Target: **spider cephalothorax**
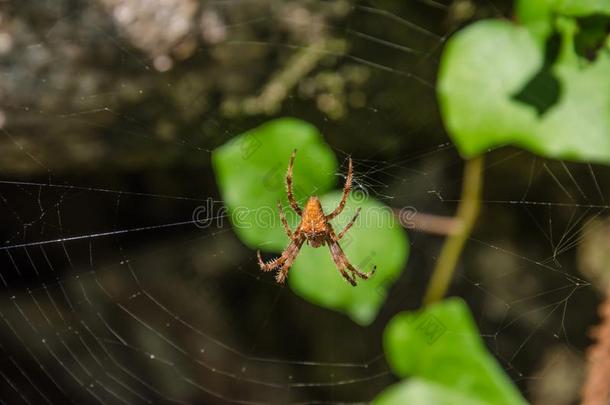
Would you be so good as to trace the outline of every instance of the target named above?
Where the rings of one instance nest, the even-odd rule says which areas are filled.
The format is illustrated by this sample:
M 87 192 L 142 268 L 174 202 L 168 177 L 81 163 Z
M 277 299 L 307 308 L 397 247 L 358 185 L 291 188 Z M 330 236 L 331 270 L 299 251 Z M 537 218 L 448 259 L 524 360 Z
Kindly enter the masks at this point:
M 329 221 L 335 218 L 343 211 L 350 193 L 353 174 L 352 159 L 349 160 L 347 177 L 342 198 L 337 208 L 328 215 L 324 214 L 319 198 L 315 196 L 310 197 L 303 211 L 297 203 L 292 192 L 292 174 L 296 150 L 292 154 L 286 178 L 288 200 L 293 210 L 301 217 L 301 221 L 294 233 L 289 227 L 280 202 L 278 201 L 279 214 L 284 228 L 291 242 L 280 257 L 265 263 L 262 259 L 259 251 L 257 253 L 259 264 L 263 271 L 279 270 L 276 278 L 278 282 L 283 283 L 291 266 L 296 258 L 304 242 L 315 248 L 325 245 L 329 246 L 332 258 L 341 274 L 352 285 L 356 285 L 356 276 L 365 279 L 369 278 L 375 270 L 375 265 L 370 272 L 365 273 L 358 270 L 350 264 L 338 242 L 353 225 L 360 212 L 359 208 L 351 220 L 341 232 L 337 235 Z

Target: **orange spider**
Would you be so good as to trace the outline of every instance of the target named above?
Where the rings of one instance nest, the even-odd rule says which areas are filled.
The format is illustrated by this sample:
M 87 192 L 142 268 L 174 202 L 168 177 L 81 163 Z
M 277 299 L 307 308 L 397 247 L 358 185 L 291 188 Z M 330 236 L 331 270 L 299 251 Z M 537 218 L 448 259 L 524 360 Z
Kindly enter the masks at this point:
M 342 276 L 352 285 L 356 285 L 355 275 L 366 280 L 375 272 L 376 266 L 369 272 L 365 273 L 359 271 L 350 264 L 338 242 L 354 224 L 360 212 L 360 208 L 358 208 L 355 215 L 343 230 L 337 236 L 329 221 L 338 216 L 344 209 L 350 192 L 353 174 L 352 160 L 349 158 L 348 173 L 342 198 L 337 208 L 329 215 L 324 214 L 319 198 L 312 195 L 308 200 L 303 211 L 295 201 L 292 188 L 292 176 L 294 160 L 297 152 L 295 148 L 292 154 L 290 161 L 286 178 L 288 200 L 293 210 L 302 218 L 295 232 L 290 229 L 280 202 L 278 200 L 278 207 L 281 221 L 286 232 L 291 241 L 280 257 L 265 263 L 262 259 L 259 250 L 257 254 L 259 265 L 264 272 L 279 269 L 276 277 L 277 283 L 283 283 L 304 242 L 315 248 L 325 245 L 329 246 L 332 257 Z M 351 275 L 347 273 L 346 269 L 350 271 Z

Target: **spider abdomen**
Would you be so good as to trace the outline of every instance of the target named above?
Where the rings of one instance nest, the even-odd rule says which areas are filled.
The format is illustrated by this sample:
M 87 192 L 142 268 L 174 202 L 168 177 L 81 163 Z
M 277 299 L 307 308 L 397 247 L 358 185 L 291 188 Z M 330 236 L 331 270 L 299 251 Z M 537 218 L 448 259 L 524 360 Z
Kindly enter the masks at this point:
M 313 195 L 307 202 L 303 214 L 299 229 L 306 237 L 308 244 L 313 247 L 318 247 L 324 245 L 326 237 L 328 233 L 328 227 L 326 217 L 323 211 L 319 198 Z

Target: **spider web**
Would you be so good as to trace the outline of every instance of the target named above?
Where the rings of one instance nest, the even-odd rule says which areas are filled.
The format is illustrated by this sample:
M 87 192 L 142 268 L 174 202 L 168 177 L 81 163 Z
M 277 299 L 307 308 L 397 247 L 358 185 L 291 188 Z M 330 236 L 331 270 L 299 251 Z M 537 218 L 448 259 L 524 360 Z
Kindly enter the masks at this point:
M 196 86 L 197 63 L 210 63 L 207 54 L 223 46 L 263 50 L 265 55 L 290 54 L 304 48 L 285 37 L 259 39 L 253 32 L 265 31 L 279 3 L 240 0 L 208 3 L 200 19 L 216 29 L 207 33 L 211 43 L 192 49 L 196 63 L 143 52 L 152 45 L 114 25 L 128 14 L 119 1 L 35 4 L 43 14 L 44 35 L 34 35 L 26 23 L 36 24 L 30 1 L 6 7 L 2 12 L 1 51 L 13 56 L 13 63 L 2 65 L 4 106 L 0 115 L 3 157 L 0 186 L 2 228 L 0 252 L 1 403 L 355 403 L 368 402 L 395 380 L 382 354 L 381 339 L 384 326 L 395 313 L 418 306 L 442 239 L 410 230 L 411 254 L 407 268 L 392 290 L 375 324 L 361 328 L 345 317 L 306 303 L 258 272 L 255 255 L 238 241 L 222 213 L 215 214 L 216 225 L 204 230 L 196 228 L 191 213 L 210 199 L 222 206 L 210 167 L 210 151 L 260 121 L 241 117 L 229 119 L 221 98 Z M 578 363 L 587 344 L 586 327 L 594 322 L 596 301 L 593 285 L 576 271 L 575 252 L 584 222 L 606 214 L 605 168 L 543 160 L 513 148 L 491 152 L 486 161 L 483 215 L 465 253 L 451 293 L 464 297 L 473 309 L 485 343 L 529 399 L 540 399 L 541 387 L 559 366 L 545 367 L 558 359 L 553 353 L 567 353 Z M 354 155 L 356 189 L 395 208 L 414 206 L 419 212 L 452 216 L 459 201 L 462 160 L 443 133 L 436 109 L 434 79 L 440 51 L 448 35 L 467 19 L 471 3 L 421 0 L 400 7 L 391 2 L 320 2 L 326 6 L 347 7 L 349 13 L 341 23 L 325 25 L 333 37 L 349 42 L 348 51 L 327 55 L 341 66 L 362 69 L 368 75 L 366 103 L 347 112 L 350 119 L 327 117 L 292 91 L 283 102 L 282 114 L 304 117 L 317 125 L 342 161 Z M 95 68 L 81 78 L 68 62 L 84 43 L 96 49 Z M 478 5 L 478 16 L 506 17 L 508 5 L 486 2 Z M 137 110 L 137 101 L 153 92 L 159 101 L 150 111 Z M 93 86 L 97 75 L 124 80 L 120 85 Z M 181 87 L 186 100 L 177 101 L 159 88 Z M 169 108 L 179 124 L 155 118 Z M 245 29 L 251 36 L 232 38 L 232 31 Z M 190 116 L 207 102 L 205 117 Z M 257 18 L 250 17 L 250 7 L 261 7 Z M 144 82 L 151 79 L 162 84 L 152 89 Z M 171 131 L 172 125 L 183 125 L 179 136 Z M 128 97 L 136 107 L 126 107 L 121 100 Z M 187 10 L 192 1 L 174 1 Z M 290 13 L 281 24 L 295 23 Z M 32 132 L 47 126 L 50 134 Z M 224 25 L 222 16 L 235 16 Z M 262 74 L 253 66 L 254 79 Z M 316 23 L 304 27 L 315 32 Z

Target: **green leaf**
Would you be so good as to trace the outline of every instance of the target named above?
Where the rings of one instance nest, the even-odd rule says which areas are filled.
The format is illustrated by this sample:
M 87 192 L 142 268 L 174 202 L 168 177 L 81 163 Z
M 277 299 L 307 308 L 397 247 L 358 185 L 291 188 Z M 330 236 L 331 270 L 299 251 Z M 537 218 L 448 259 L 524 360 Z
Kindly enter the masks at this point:
M 520 141 L 522 145 L 539 154 L 551 157 L 574 160 L 610 163 L 610 53 L 601 51 L 595 62 L 582 68 L 573 65 L 557 66 L 555 71 L 562 84 L 562 95 L 558 104 L 549 110 L 533 131 L 536 136 Z
M 610 0 L 553 0 L 553 7 L 555 12 L 568 16 L 586 16 L 594 14 L 610 14 Z
M 343 213 L 333 221 L 333 225 L 338 234 L 353 216 L 358 207 L 362 208 L 359 219 L 340 243 L 347 257 L 356 268 L 362 271 L 369 271 L 373 264 L 377 265 L 377 272 L 367 280 L 357 279 L 358 285 L 354 288 L 340 275 L 327 247 L 313 248 L 304 246 L 288 276 L 289 285 L 299 295 L 315 304 L 346 313 L 356 322 L 362 325 L 370 324 L 375 318 L 387 295 L 387 290 L 393 281 L 398 277 L 405 266 L 409 250 L 408 238 L 390 209 L 381 203 L 356 191 L 350 197 Z M 325 212 L 331 212 L 341 199 L 341 192 L 337 191 L 320 197 Z
M 542 46 L 553 31 L 552 20 L 553 15 L 552 4 L 555 0 L 518 0 L 515 6 L 516 10 L 515 11 L 519 23 L 525 26 L 538 41 Z
M 478 400 L 472 397 L 455 390 L 450 389 L 442 385 L 416 378 L 413 378 L 406 381 L 401 382 L 390 387 L 380 394 L 373 402 L 374 405 L 395 405 L 399 404 L 418 405 L 486 405 L 487 403 Z
M 520 100 L 518 96 L 541 70 L 543 63 L 543 51 L 526 29 L 504 21 L 482 21 L 471 25 L 454 36 L 448 43 L 442 59 L 439 77 L 438 93 L 442 114 L 448 131 L 462 154 L 467 157 L 478 155 L 496 147 L 511 144 L 524 148 L 546 157 L 588 162 L 610 163 L 610 58 L 608 50 L 600 50 L 596 60 L 591 63 L 581 60 L 573 49 L 573 37 L 576 31 L 574 22 L 565 16 L 557 20 L 562 36 L 562 48 L 558 59 L 550 71 L 559 83 L 559 100 L 539 114 L 535 106 Z M 543 98 L 550 89 L 543 87 L 527 97 L 534 102 Z
M 285 178 L 290 156 L 294 148 L 298 149 L 293 175 L 295 196 L 298 200 L 303 201 L 311 195 L 324 193 L 332 189 L 336 183 L 337 160 L 333 152 L 315 127 L 303 121 L 290 118 L 284 118 L 271 121 L 236 137 L 213 152 L 212 161 L 222 198 L 229 212 L 229 217 L 236 232 L 242 241 L 252 248 L 261 247 L 269 251 L 282 251 L 286 244 L 286 236 L 280 222 L 277 207 L 278 200 L 287 205 Z M 294 226 L 297 222 L 297 218 L 286 214 Z
M 493 357 L 489 353 L 479 335 L 478 330 L 467 306 L 461 299 L 451 298 L 416 312 L 405 312 L 394 317 L 387 327 L 384 336 L 384 348 L 390 365 L 396 374 L 403 377 L 412 376 L 440 385 L 448 390 L 460 393 L 463 397 L 489 404 L 499 405 L 506 404 L 524 404 L 525 401 Z M 458 404 L 472 402 L 452 402 Z
M 460 31 L 449 40 L 443 54 L 439 75 L 438 92 L 441 110 L 447 129 L 462 154 L 468 157 L 480 154 L 491 148 L 509 143 L 515 139 L 529 134 L 537 119 L 537 111 L 533 106 L 513 101 L 512 96 L 520 91 L 531 77 L 542 67 L 543 59 L 540 48 L 525 28 L 517 27 L 506 21 L 490 20 L 475 23 Z

